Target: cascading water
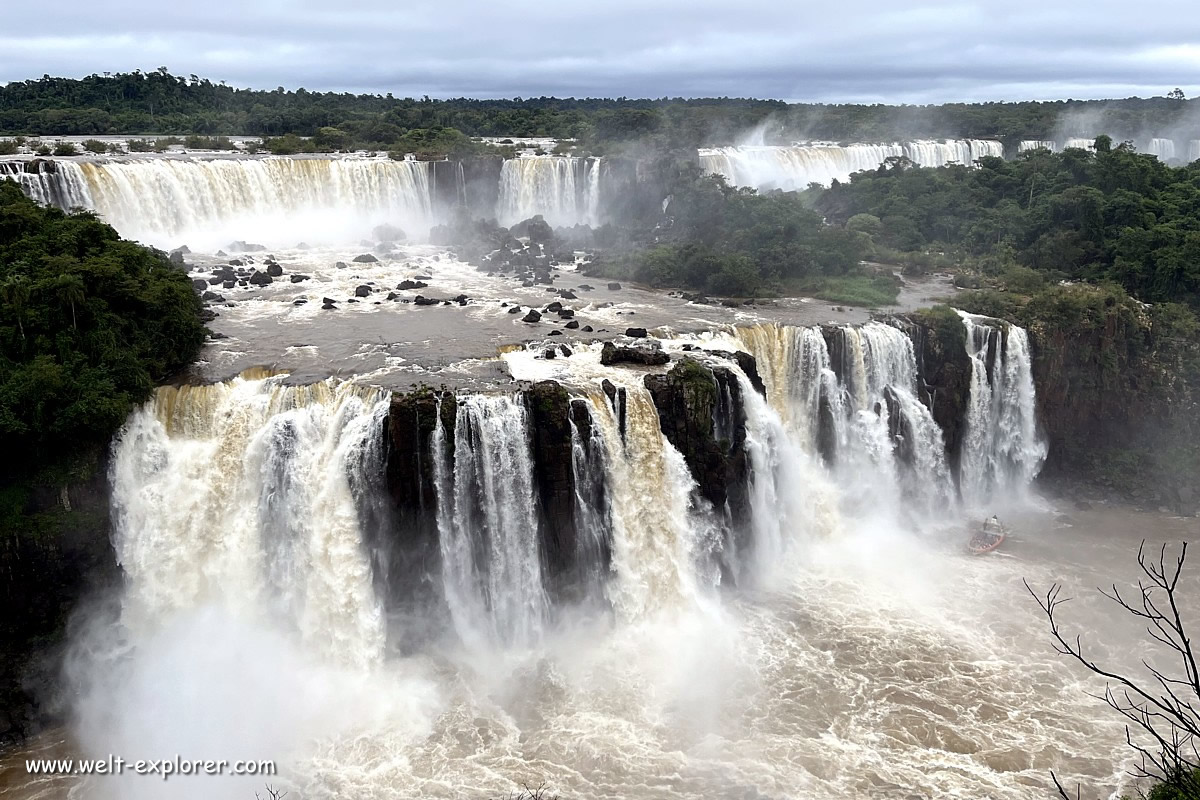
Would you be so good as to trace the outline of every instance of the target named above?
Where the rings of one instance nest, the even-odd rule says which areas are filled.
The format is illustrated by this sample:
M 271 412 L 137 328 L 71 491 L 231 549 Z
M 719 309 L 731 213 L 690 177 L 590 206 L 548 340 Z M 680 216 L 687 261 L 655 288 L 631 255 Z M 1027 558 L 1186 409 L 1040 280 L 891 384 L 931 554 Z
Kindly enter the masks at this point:
M 1003 143 L 987 140 L 946 140 L 942 141 L 915 141 L 903 144 L 861 144 L 841 145 L 829 143 L 817 143 L 788 146 L 747 146 L 706 148 L 699 151 L 701 165 L 707 173 L 723 175 L 733 185 L 800 190 L 812 183 L 828 185 L 834 180 L 846 181 L 852 173 L 877 168 L 888 158 L 905 156 L 918 165 L 936 167 L 954 163 L 970 165 L 983 156 L 1003 157 Z
M 962 446 L 960 486 L 963 497 L 968 503 L 981 504 L 998 497 L 1003 498 L 1023 493 L 1037 474 L 1047 454 L 1047 445 L 1038 432 L 1031 355 L 1027 334 L 1022 328 L 989 318 L 959 311 L 967 332 L 967 346 L 972 365 L 970 396 L 966 419 L 966 432 Z
M 598 224 L 601 171 L 602 160 L 561 156 L 531 156 L 505 160 L 501 169 L 497 216 L 502 225 L 511 225 L 540 214 L 553 226 L 569 226 L 577 224 Z
M 834 180 L 845 181 L 849 175 L 859 171 L 876 168 L 888 158 L 906 155 L 902 145 L 880 145 L 858 144 L 843 146 L 831 144 L 814 144 L 794 147 L 762 146 L 721 147 L 700 150 L 700 163 L 707 173 L 722 175 L 733 185 L 790 190 L 802 190 L 812 183 L 828 185 Z
M 318 235 L 335 242 L 355 241 L 368 235 L 377 224 L 395 224 L 422 238 L 433 222 L 430 168 L 427 162 L 358 158 L 265 158 L 193 159 L 157 158 L 104 162 L 52 161 L 54 169 L 38 174 L 37 181 L 20 179 L 35 199 L 65 207 L 81 206 L 96 212 L 124 236 L 167 248 L 189 242 L 194 247 L 221 247 L 234 238 L 290 246 Z
M 654 403 L 644 387 L 632 384 L 624 389 L 624 426 L 607 395 L 599 391 L 590 395 L 593 424 L 597 426 L 605 446 L 604 466 L 607 474 L 611 520 L 612 557 L 614 578 L 609 585 L 609 597 L 617 614 L 625 620 L 635 620 L 662 609 L 694 604 L 705 583 L 716 579 L 712 572 L 704 573 L 720 535 L 710 513 L 695 503 L 695 483 L 681 454 L 663 437 Z
M 740 340 L 758 359 L 771 401 L 811 453 L 821 453 L 843 487 L 843 499 L 850 509 L 886 508 L 890 512 L 904 509 L 935 513 L 953 507 L 954 489 L 946 461 L 943 437 L 929 410 L 918 400 L 916 361 L 911 341 L 904 332 L 892 326 L 873 322 L 861 327 L 840 327 L 828 331 L 837 345 L 838 363 L 834 363 L 822 329 L 759 326 L 738 330 Z
M 1190 163 L 1200 159 L 1200 140 L 1190 140 L 1188 144 L 1188 149 L 1187 162 Z
M 1146 152 L 1155 156 L 1160 160 L 1166 163 L 1174 162 L 1176 158 L 1176 146 L 1173 139 L 1165 138 L 1152 138 L 1149 142 Z
M 178 612 L 211 604 L 227 606 L 231 613 L 253 619 L 285 620 L 307 646 L 334 659 L 365 667 L 382 656 L 384 637 L 381 606 L 375 596 L 350 471 L 381 468 L 381 464 L 363 462 L 380 433 L 387 408 L 386 396 L 348 384 L 286 387 L 276 378 L 238 379 L 226 384 L 160 389 L 153 400 L 132 415 L 116 443 L 111 471 L 115 550 L 128 580 L 123 621 L 133 631 L 149 632 Z
M 1025 152 L 1038 149 L 1045 149 L 1053 152 L 1057 150 L 1057 143 L 1052 140 L 1022 140 L 1018 146 L 1018 152 Z
M 39 159 L 32 161 L 0 161 L 0 180 L 7 178 L 15 180 L 25 193 L 38 203 L 67 210 L 78 208 L 91 209 L 91 199 L 87 183 L 79 164 L 68 161 L 54 161 Z
M 440 412 L 433 440 L 438 510 L 437 516 L 443 568 L 444 591 L 458 633 L 466 644 L 478 647 L 488 643 L 530 645 L 539 640 L 546 622 L 548 601 L 543 584 L 535 494 L 526 410 L 518 395 L 470 395 L 457 400 L 453 453 L 448 455 Z
M 1066 139 L 1063 145 L 1063 149 L 1067 149 L 1076 148 L 1088 150 L 1094 150 L 1095 146 L 1095 142 L 1094 138 L 1082 137 L 1072 137 Z

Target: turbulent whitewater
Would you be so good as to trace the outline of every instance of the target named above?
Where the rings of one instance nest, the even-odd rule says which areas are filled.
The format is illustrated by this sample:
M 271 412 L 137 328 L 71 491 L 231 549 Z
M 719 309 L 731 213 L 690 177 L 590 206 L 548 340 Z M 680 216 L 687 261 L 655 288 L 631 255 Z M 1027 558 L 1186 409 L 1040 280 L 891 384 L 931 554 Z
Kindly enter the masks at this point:
M 82 746 L 138 754 L 170 747 L 207 757 L 269 756 L 287 767 L 275 783 L 306 798 L 491 797 L 530 782 L 571 798 L 858 797 L 904 792 L 932 797 L 1026 798 L 1047 788 L 1049 768 L 1106 787 L 1123 740 L 1119 725 L 1104 726 L 1075 675 L 1044 645 L 1040 619 L 1018 602 L 1021 577 L 1047 578 L 1034 563 L 965 557 L 959 493 L 1022 494 L 1038 465 L 1028 344 L 1021 329 L 965 314 L 963 336 L 974 365 L 969 425 L 994 421 L 1004 435 L 971 439 L 958 475 L 947 460 L 945 438 L 928 410 L 914 341 L 902 323 L 798 328 L 770 325 L 664 342 L 676 358 L 695 358 L 686 378 L 709 388 L 714 441 L 740 477 L 723 504 L 713 504 L 666 430 L 672 426 L 642 370 L 601 365 L 598 345 L 550 360 L 532 349 L 505 355 L 514 377 L 566 386 L 565 405 L 553 405 L 553 391 L 415 392 L 407 401 L 347 382 L 289 386 L 285 377 L 256 372 L 223 384 L 162 389 L 126 423 L 112 455 L 114 544 L 127 581 L 116 618 L 92 632 L 77 658 L 83 681 L 76 735 Z M 162 783 L 97 782 L 88 797 L 160 798 Z M 761 396 L 742 363 L 705 347 L 754 354 L 767 392 Z M 172 797 L 212 797 L 212 782 L 171 779 Z M 547 492 L 570 498 L 570 513 L 547 517 Z M 393 502 L 396 490 L 413 499 L 409 514 Z M 237 783 L 236 796 L 253 796 L 255 784 Z

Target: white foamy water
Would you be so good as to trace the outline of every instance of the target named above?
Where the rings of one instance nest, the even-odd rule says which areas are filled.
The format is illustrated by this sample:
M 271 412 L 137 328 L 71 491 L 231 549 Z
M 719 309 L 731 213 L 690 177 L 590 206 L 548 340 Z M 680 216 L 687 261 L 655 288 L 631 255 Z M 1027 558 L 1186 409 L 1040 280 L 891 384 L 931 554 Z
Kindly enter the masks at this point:
M 181 159 L 157 158 L 103 163 L 58 161 L 55 166 L 75 185 L 85 186 L 77 204 L 93 210 L 125 236 L 168 249 L 185 243 L 194 248 L 214 250 L 233 240 L 261 242 L 274 246 L 352 241 L 370 236 L 374 226 L 390 223 L 423 240 L 433 222 L 430 166 L 427 162 L 360 158 L 302 158 L 272 157 L 244 159 Z
M 961 487 L 964 498 L 970 503 L 981 504 L 998 498 L 1022 493 L 1037 474 L 1047 454 L 1047 446 L 1037 429 L 1035 394 L 1032 372 L 1032 360 L 1027 333 L 1021 327 L 960 311 L 967 333 L 967 345 L 972 364 L 971 386 L 961 461 Z
M 83 680 L 72 742 L 82 750 L 158 758 L 163 750 L 204 757 L 275 757 L 285 770 L 273 783 L 306 798 L 495 797 L 542 781 L 563 798 L 860 797 L 1046 797 L 1051 769 L 1095 797 L 1120 789 L 1128 761 L 1122 728 L 1088 692 L 1098 689 L 1049 648 L 1045 624 L 1020 579 L 1042 586 L 1067 574 L 1069 591 L 1128 575 L 1137 534 L 1164 536 L 1194 522 L 1082 515 L 1075 524 L 1033 510 L 1005 518 L 1014 532 L 1001 552 L 985 558 L 962 553 L 969 524 L 955 509 L 930 507 L 946 482 L 916 394 L 913 348 L 900 329 L 875 323 L 859 328 L 761 328 L 665 343 L 671 353 L 693 343 L 756 351 L 768 389 L 764 399 L 730 360 L 693 352 L 704 363 L 731 368 L 741 391 L 751 510 L 749 552 L 734 554 L 744 571 L 735 589 L 713 567 L 724 518 L 700 497 L 680 453 L 666 441 L 640 369 L 602 366 L 597 344 L 547 361 L 539 350 L 508 353 L 503 360 L 519 380 L 560 379 L 591 413 L 590 448 L 576 431 L 571 472 L 604 482 L 588 517 L 612 546 L 612 565 L 596 577 L 613 611 L 551 607 L 542 584 L 527 411 L 515 394 L 462 394 L 455 400 L 453 437 L 436 422 L 429 462 L 437 488 L 438 562 L 418 577 L 447 605 L 449 625 L 431 632 L 439 618 L 395 618 L 386 632 L 381 596 L 370 570 L 371 543 L 381 534 L 405 547 L 413 531 L 369 528 L 362 510 L 381 491 L 383 394 L 344 383 L 287 388 L 278 378 L 248 376 L 220 386 L 163 390 L 127 424 L 113 462 L 117 553 L 127 574 L 119 623 L 98 627 L 74 674 Z M 264 781 L 139 780 L 78 787 L 79 797 L 247 797 Z M 1021 411 L 1026 351 L 1015 328 L 988 384 L 992 404 Z M 1137 636 L 1085 595 L 1071 608 L 1071 623 L 1105 634 L 1097 654 L 1120 659 Z M 601 390 L 606 377 L 624 392 L 624 411 Z M 384 644 L 393 636 L 423 644 L 400 651 Z M 1011 437 L 986 445 L 1002 455 Z

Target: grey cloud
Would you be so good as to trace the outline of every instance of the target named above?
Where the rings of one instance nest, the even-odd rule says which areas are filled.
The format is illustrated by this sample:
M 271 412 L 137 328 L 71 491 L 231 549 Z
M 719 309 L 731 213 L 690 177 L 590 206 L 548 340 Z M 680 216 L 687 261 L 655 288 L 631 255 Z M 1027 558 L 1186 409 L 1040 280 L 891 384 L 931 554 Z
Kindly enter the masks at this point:
M 1159 95 L 1178 85 L 1190 95 L 1200 92 L 1200 20 L 1191 0 L 1153 0 L 1136 4 L 1111 0 L 1009 0 L 1003 3 L 957 0 L 903 3 L 862 0 L 856 3 L 676 0 L 648 4 L 628 1 L 495 4 L 476 0 L 397 3 L 371 0 L 335 3 L 300 0 L 248 3 L 217 0 L 177 7 L 140 0 L 116 0 L 101 5 L 62 0 L 52 27 L 31 3 L 6 10 L 0 37 L 0 81 L 168 66 L 174 73 L 199 75 L 243 86 L 362 91 L 411 95 L 500 97 L 554 95 L 630 97 L 740 95 L 805 101 L 924 102 Z

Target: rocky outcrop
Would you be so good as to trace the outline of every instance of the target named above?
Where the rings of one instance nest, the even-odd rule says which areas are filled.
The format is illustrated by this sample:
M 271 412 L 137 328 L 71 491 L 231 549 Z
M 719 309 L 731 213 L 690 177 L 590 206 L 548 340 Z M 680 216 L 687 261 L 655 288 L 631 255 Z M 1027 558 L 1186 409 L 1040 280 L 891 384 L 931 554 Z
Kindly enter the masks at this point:
M 58 679 L 58 660 L 69 616 L 83 598 L 108 591 L 120 583 L 120 573 L 110 541 L 109 500 L 106 465 L 102 457 L 93 465 L 87 478 L 59 486 L 8 485 L 4 488 L 7 503 L 5 527 L 20 526 L 0 533 L 0 599 L 5 610 L 0 617 L 0 746 L 20 741 L 43 725 L 55 722 L 59 711 L 51 702 L 51 692 Z
M 608 366 L 622 364 L 632 364 L 644 366 L 660 366 L 669 363 L 671 357 L 661 349 L 657 342 L 646 342 L 631 346 L 620 346 L 606 341 L 602 346 L 600 364 Z
M 392 502 L 392 526 L 368 531 L 373 538 L 368 544 L 376 560 L 376 575 L 393 605 L 417 603 L 432 595 L 440 574 L 437 521 L 437 500 L 432 453 L 434 433 L 440 413 L 446 440 L 452 444 L 456 418 L 454 396 L 423 388 L 412 392 L 393 395 L 387 421 L 386 487 Z
M 575 583 L 577 543 L 574 472 L 572 468 L 571 401 L 566 389 L 554 381 L 545 381 L 536 384 L 524 392 L 524 399 L 528 410 L 532 437 L 531 446 L 539 505 L 544 567 L 551 592 L 560 595 Z
M 697 484 L 699 493 L 710 503 L 718 515 L 730 521 L 726 544 L 728 552 L 735 552 L 744 546 L 749 514 L 747 490 L 749 469 L 745 448 L 745 421 L 742 406 L 740 385 L 731 371 L 722 367 L 710 368 L 691 358 L 683 358 L 667 374 L 647 375 L 644 381 L 658 411 L 661 428 L 666 438 L 683 456 Z M 736 580 L 734 560 L 724 559 L 722 567 Z
M 966 347 L 966 331 L 961 319 L 952 308 L 940 306 L 906 315 L 901 321 L 913 342 L 918 372 L 918 388 L 921 400 L 930 410 L 935 421 L 942 430 L 949 465 L 953 474 L 957 475 L 966 421 L 966 410 L 969 402 L 972 367 Z

